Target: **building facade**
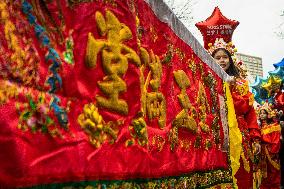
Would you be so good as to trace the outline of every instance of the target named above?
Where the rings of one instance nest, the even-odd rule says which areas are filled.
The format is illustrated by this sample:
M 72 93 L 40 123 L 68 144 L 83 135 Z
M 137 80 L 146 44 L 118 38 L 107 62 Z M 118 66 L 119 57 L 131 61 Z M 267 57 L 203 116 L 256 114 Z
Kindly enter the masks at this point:
M 263 77 L 263 73 L 262 58 L 253 56 L 240 53 L 236 53 L 237 59 L 240 61 L 242 61 L 247 69 L 249 77 L 252 77 L 248 79 L 252 82 L 255 80 L 256 76 L 260 76 Z

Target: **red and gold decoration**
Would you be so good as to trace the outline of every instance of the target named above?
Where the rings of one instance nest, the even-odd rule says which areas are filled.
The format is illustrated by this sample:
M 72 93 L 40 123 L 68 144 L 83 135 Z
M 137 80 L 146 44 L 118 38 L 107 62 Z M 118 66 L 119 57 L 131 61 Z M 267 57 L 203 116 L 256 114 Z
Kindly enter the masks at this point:
M 263 103 L 265 104 L 259 105 L 257 106 L 256 109 L 258 115 L 259 115 L 261 110 L 265 110 L 267 112 L 268 116 L 269 119 L 274 118 L 278 115 L 277 114 L 276 109 L 274 109 L 273 105 L 267 102 Z
M 216 39 L 214 43 L 215 44 L 209 43 L 208 46 L 208 51 L 211 55 L 216 49 L 222 48 L 227 49 L 232 56 L 234 56 L 234 55 L 237 50 L 233 44 L 231 43 L 233 42 L 225 42 L 223 38 L 216 38 Z
M 199 29 L 203 36 L 204 43 L 204 47 L 207 49 L 209 48 L 208 43 L 214 44 L 216 39 L 220 39 L 221 38 L 227 43 L 231 42 L 232 40 L 232 36 L 234 31 L 239 24 L 239 22 L 234 20 L 231 20 L 227 18 L 223 15 L 218 7 L 215 7 L 215 8 L 211 16 L 209 17 L 204 21 L 196 23 L 196 27 Z
M 247 71 L 241 61 L 237 61 L 235 54 L 237 50 L 235 46 L 232 42 L 232 39 L 233 33 L 236 28 L 239 24 L 239 22 L 234 20 L 231 20 L 227 18 L 223 15 L 218 7 L 215 7 L 215 8 L 211 16 L 209 17 L 204 21 L 203 21 L 196 23 L 196 26 L 200 31 L 203 37 L 205 50 L 206 49 L 211 54 L 217 49 L 222 48 L 226 49 L 232 56 L 233 62 L 234 60 L 235 65 L 239 71 L 240 75 L 243 79 L 247 77 Z
M 252 162 L 254 162 L 254 155 L 252 150 L 254 143 L 252 142 L 259 140 L 260 136 L 260 133 L 257 122 L 257 117 L 253 106 L 254 100 L 253 94 L 249 90 L 248 81 L 245 80 L 247 74 L 241 63 L 236 60 L 235 53 L 237 51 L 235 47 L 232 43 L 232 38 L 233 32 L 240 22 L 231 20 L 222 15 L 220 10 L 217 6 L 210 17 L 204 21 L 197 23 L 196 26 L 202 34 L 204 39 L 204 46 L 212 56 L 214 51 L 221 48 L 226 49 L 230 54 L 236 67 L 239 69 L 239 75 L 232 75 L 237 78 L 230 86 L 232 105 L 234 107 L 234 111 L 230 113 L 237 119 L 230 119 L 229 124 L 237 126 L 234 128 L 230 128 L 230 137 L 231 163 L 234 186 L 241 188 L 248 188 L 252 187 L 253 181 L 253 169 Z M 230 101 L 229 97 L 226 101 Z
M 258 168 L 261 172 L 260 187 L 263 188 L 280 188 L 280 164 L 279 153 L 281 142 L 280 137 L 281 139 L 281 129 L 280 125 L 276 119 L 276 111 L 272 107 L 272 105 L 267 103 L 262 104 L 264 105 L 258 107 L 258 112 L 260 120 L 261 134 L 261 146 L 262 144 L 261 156 Z M 263 115 L 264 110 L 267 115 L 266 119 Z
M 228 147 L 228 109 L 233 108 L 226 105 L 228 92 L 224 92 L 222 79 L 183 41 L 171 30 L 169 26 L 158 19 L 148 4 L 143 0 L 65 0 L 43 1 L 34 0 L 10 1 L 3 0 L 0 4 L 0 116 L 0 143 L 1 149 L 0 164 L 0 187 L 9 188 L 23 187 L 46 188 L 54 187 L 59 188 L 69 187 L 96 188 L 164 188 L 210 187 L 222 183 L 232 183 Z M 221 24 L 210 21 L 210 31 L 231 33 L 238 23 L 228 22 L 224 19 Z

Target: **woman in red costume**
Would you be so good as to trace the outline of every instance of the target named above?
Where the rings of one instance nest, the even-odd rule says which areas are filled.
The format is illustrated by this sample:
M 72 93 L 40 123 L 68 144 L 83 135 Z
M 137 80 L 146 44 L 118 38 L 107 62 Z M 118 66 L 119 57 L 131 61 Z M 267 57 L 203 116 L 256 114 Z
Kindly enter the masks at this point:
M 236 66 L 233 60 L 232 55 L 234 55 L 234 49 L 232 44 L 224 42 L 223 38 L 219 39 L 217 38 L 214 45 L 209 44 L 209 51 L 212 56 L 228 75 L 232 76 L 233 80 L 230 85 L 231 92 L 234 104 L 236 116 L 238 124 L 239 129 L 242 134 L 242 145 L 243 153 L 241 153 L 240 166 L 235 176 L 237 182 L 238 188 L 243 189 L 248 189 L 253 188 L 253 174 L 254 154 L 260 153 L 260 145 L 259 143 L 261 135 L 260 134 L 260 130 L 257 123 L 257 117 L 253 105 L 254 100 L 253 95 L 250 91 L 249 93 L 248 81 L 241 77 L 244 75 L 241 69 Z M 256 149 L 254 153 L 252 150 L 253 148 Z
M 261 145 L 262 149 L 261 154 L 261 162 L 260 162 L 262 174 L 262 180 L 260 188 L 263 189 L 280 189 L 280 162 L 279 157 L 280 143 L 281 129 L 279 124 L 277 120 L 272 120 L 273 115 L 276 116 L 276 115 L 270 108 L 266 103 L 258 111 L 261 128 Z

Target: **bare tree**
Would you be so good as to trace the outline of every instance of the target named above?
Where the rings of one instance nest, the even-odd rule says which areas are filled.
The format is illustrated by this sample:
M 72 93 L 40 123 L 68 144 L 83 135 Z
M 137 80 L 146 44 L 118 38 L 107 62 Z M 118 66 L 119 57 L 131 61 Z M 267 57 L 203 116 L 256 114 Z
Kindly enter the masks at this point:
M 275 32 L 277 36 L 281 39 L 284 39 L 284 10 L 282 10 L 282 12 L 280 16 L 282 17 L 282 21 L 278 27 L 277 28 L 278 31 Z
M 192 13 L 193 7 L 196 3 L 196 1 L 194 0 L 164 0 L 176 15 L 187 27 L 193 22 L 193 18 Z

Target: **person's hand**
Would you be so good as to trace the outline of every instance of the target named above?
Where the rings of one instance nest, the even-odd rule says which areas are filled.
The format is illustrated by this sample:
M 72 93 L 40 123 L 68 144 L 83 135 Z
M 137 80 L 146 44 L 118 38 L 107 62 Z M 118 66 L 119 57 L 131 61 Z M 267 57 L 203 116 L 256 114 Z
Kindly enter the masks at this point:
M 235 85 L 236 81 L 236 78 L 234 76 L 230 76 L 227 81 L 229 84 L 230 85 Z

